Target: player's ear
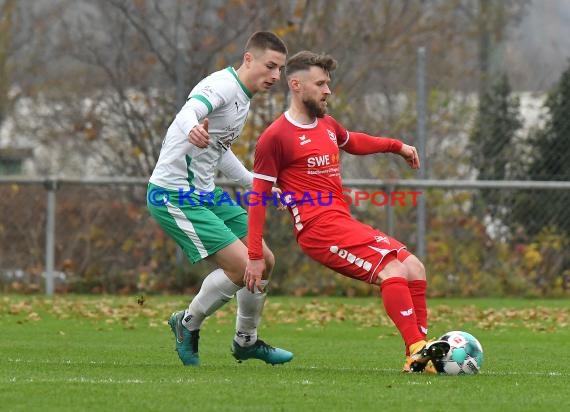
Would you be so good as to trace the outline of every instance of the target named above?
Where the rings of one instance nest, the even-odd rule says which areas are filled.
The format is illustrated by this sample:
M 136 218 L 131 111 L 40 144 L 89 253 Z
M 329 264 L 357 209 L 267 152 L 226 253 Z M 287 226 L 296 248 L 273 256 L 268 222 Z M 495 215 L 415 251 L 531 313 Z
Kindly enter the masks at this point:
M 289 81 L 289 85 L 291 90 L 296 92 L 300 91 L 301 87 L 301 83 L 299 79 L 295 78 L 291 78 Z
M 253 60 L 253 56 L 251 52 L 248 51 L 244 53 L 244 57 L 243 62 L 246 66 L 249 66 Z

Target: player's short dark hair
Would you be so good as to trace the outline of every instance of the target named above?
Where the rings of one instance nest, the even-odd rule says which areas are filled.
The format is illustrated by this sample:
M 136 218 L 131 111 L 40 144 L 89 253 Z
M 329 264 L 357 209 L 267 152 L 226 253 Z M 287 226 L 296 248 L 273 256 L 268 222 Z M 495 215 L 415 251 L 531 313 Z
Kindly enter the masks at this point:
M 332 56 L 325 54 L 320 54 L 304 50 L 306 51 L 301 51 L 290 57 L 286 63 L 285 68 L 286 77 L 298 71 L 308 70 L 313 66 L 319 67 L 329 74 L 336 69 L 337 61 Z
M 283 40 L 278 36 L 272 32 L 264 31 L 259 31 L 252 34 L 249 38 L 246 44 L 245 49 L 246 52 L 255 49 L 264 51 L 268 49 L 282 53 L 287 55 L 288 51 L 286 46 Z

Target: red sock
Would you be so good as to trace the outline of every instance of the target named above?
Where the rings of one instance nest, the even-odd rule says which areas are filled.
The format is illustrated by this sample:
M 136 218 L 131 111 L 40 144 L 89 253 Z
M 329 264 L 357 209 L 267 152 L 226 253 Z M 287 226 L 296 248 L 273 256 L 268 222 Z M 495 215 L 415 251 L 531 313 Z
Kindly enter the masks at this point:
M 417 321 L 411 296 L 407 280 L 401 277 L 393 277 L 383 281 L 380 286 L 383 303 L 386 312 L 393 322 L 399 331 L 404 341 L 407 349 L 412 344 L 423 339 L 423 337 L 419 331 L 417 325 Z
M 420 332 L 424 338 L 427 338 L 428 329 L 428 323 L 427 316 L 428 318 L 426 298 L 427 280 L 414 280 L 408 282 L 408 286 L 412 300 L 414 308 L 417 321 L 417 326 Z

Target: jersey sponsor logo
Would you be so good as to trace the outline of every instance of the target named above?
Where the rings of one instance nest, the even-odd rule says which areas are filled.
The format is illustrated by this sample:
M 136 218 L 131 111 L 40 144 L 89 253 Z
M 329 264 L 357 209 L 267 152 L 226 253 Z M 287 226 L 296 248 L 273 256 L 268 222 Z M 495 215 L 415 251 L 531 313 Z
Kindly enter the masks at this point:
M 375 236 L 375 240 L 377 243 L 384 242 L 389 243 L 388 237 L 386 236 Z
M 400 314 L 405 317 L 407 317 L 411 316 L 413 312 L 413 308 L 410 308 L 404 311 L 400 311 Z
M 302 146 L 311 142 L 311 139 L 306 139 L 308 138 L 304 135 L 300 136 L 298 136 L 298 137 L 300 141 L 300 145 Z
M 332 131 L 328 129 L 327 130 L 328 134 L 330 139 L 336 144 L 337 143 L 337 139 L 336 134 Z
M 213 88 L 211 86 L 207 85 L 203 87 L 199 93 L 201 95 L 202 95 L 207 98 L 211 98 L 211 97 L 215 96 L 215 92 Z
M 329 154 L 325 154 L 327 155 L 313 156 L 309 157 L 307 160 L 307 166 L 311 168 L 330 165 L 331 163 L 331 159 Z
M 231 125 L 228 125 L 222 129 L 222 133 L 226 133 L 218 138 L 218 144 L 225 152 L 229 149 L 233 143 L 239 136 L 239 128 Z
M 334 254 L 335 254 L 360 268 L 362 268 L 367 271 L 370 271 L 372 267 L 371 263 L 351 253 L 344 249 L 342 249 L 335 245 L 329 247 L 329 251 Z
M 235 137 L 235 133 L 230 133 L 230 134 L 222 138 L 217 142 L 220 147 L 225 151 L 227 151 L 231 146 L 234 140 L 236 140 L 239 135 Z

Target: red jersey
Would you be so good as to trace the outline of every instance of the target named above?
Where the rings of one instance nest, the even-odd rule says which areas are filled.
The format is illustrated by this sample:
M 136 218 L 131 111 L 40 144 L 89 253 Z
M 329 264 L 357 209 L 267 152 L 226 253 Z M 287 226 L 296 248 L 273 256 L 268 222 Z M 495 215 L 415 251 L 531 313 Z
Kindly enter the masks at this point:
M 312 124 L 305 125 L 294 121 L 287 112 L 273 122 L 260 137 L 256 145 L 253 177 L 276 183 L 282 191 L 284 202 L 288 205 L 294 221 L 296 235 L 314 220 L 327 215 L 332 212 L 350 215 L 349 207 L 343 198 L 339 148 L 346 144 L 350 138 L 349 132 L 331 116 L 316 119 Z

